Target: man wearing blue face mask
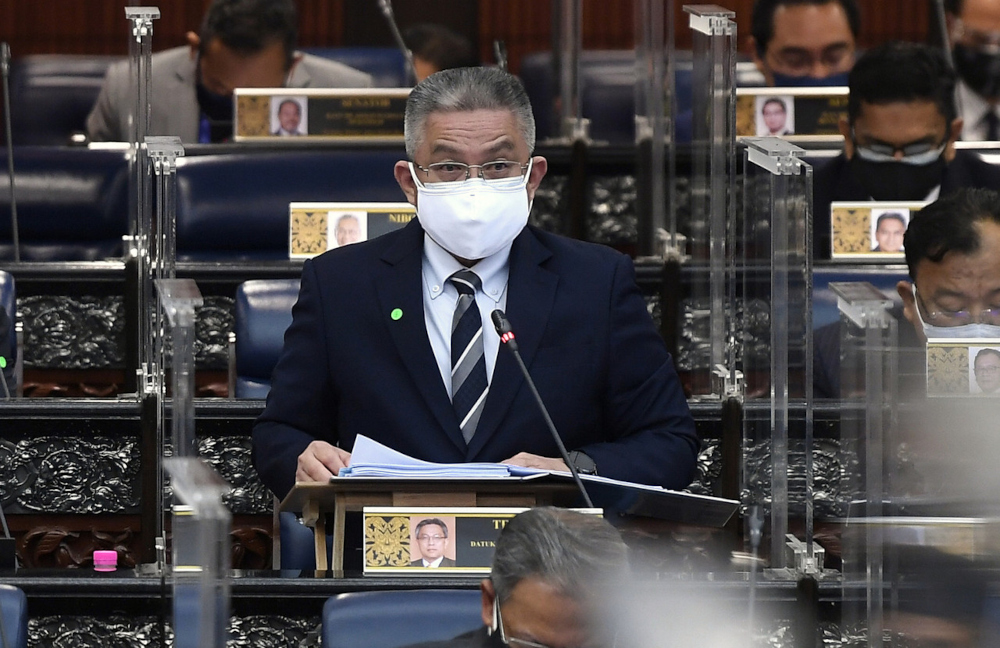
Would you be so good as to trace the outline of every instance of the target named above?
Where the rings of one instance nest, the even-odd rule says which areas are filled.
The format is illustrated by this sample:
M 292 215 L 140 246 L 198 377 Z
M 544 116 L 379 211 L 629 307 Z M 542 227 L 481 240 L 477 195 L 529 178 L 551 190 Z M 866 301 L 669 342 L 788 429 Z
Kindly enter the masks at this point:
M 855 47 L 860 25 L 860 13 L 855 0 L 757 0 L 753 6 L 750 45 L 754 62 L 770 87 L 844 86 L 847 82 L 847 74 L 854 62 Z
M 395 177 L 418 216 L 404 228 L 366 242 L 341 247 L 304 263 L 300 294 L 265 409 L 253 430 L 253 462 L 267 487 L 281 498 L 298 482 L 325 482 L 349 464 L 356 436 L 361 433 L 408 455 L 434 462 L 498 461 L 550 470 L 568 470 L 512 355 L 502 348 L 490 315 L 496 308 L 505 311 L 515 332 L 524 361 L 576 467 L 582 472 L 672 488 L 689 484 L 699 443 L 677 374 L 636 285 L 631 259 L 605 247 L 554 236 L 527 224 L 532 201 L 547 169 L 546 158 L 534 155 L 535 126 L 529 99 L 517 78 L 498 69 L 474 67 L 439 71 L 418 84 L 407 99 L 404 124 L 407 159 L 395 163 Z
M 830 206 L 831 201 L 930 201 L 960 187 L 1000 187 L 1000 169 L 984 161 L 974 152 L 956 150 L 955 143 L 963 125 L 957 114 L 954 99 L 955 76 L 939 50 L 913 43 L 889 43 L 868 52 L 858 60 L 849 77 L 848 118 L 840 122 L 840 130 L 845 139 L 844 153 L 817 169 L 814 179 L 814 248 L 817 258 L 829 258 L 831 249 Z
M 301 88 L 370 87 L 372 82 L 370 76 L 345 65 L 296 51 L 298 18 L 294 0 L 214 0 L 207 10 L 199 33 L 187 32 L 187 45 L 153 54 L 151 65 L 151 103 L 149 119 L 149 135 L 178 135 L 184 144 L 227 141 L 233 135 L 233 91 L 237 88 Z M 126 141 L 130 133 L 131 79 L 126 61 L 109 68 L 97 101 L 87 120 L 88 136 L 94 141 Z

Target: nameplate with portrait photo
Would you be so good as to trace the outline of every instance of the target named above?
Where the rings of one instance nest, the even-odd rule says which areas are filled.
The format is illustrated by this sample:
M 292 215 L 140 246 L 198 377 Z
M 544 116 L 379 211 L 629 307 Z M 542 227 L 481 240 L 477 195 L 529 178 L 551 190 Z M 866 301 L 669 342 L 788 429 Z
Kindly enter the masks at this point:
M 526 509 L 513 507 L 363 507 L 364 538 L 364 571 L 366 575 L 380 574 L 441 575 L 470 574 L 489 574 L 496 542 L 502 530 L 509 520 Z M 573 509 L 586 514 L 602 515 L 602 509 Z
M 948 397 L 979 397 L 1000 396 L 1000 338 L 931 338 L 927 340 L 926 356 L 927 396 Z
M 394 230 L 402 228 L 416 216 L 415 207 L 408 203 L 294 202 L 289 204 L 289 259 L 306 259 L 336 248 L 371 239 Z
M 736 103 L 736 137 L 759 137 L 772 136 L 784 138 L 790 141 L 839 142 L 843 140 L 839 127 L 840 118 L 847 117 L 848 91 L 846 87 L 823 87 L 819 88 L 738 88 Z
M 845 202 L 831 202 L 831 260 L 897 263 L 905 262 L 904 235 L 912 216 L 925 206 L 927 202 L 881 202 L 877 201 Z
M 403 141 L 403 122 L 406 101 L 410 88 L 339 89 L 303 88 L 275 88 L 241 89 L 234 91 L 234 141 L 260 141 L 307 142 L 319 139 L 346 142 L 385 143 L 399 143 Z

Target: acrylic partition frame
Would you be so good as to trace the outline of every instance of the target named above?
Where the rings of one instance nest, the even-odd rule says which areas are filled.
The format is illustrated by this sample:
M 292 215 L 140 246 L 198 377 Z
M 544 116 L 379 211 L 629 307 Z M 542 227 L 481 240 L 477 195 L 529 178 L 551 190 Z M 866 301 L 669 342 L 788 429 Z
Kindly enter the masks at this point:
M 890 513 L 885 506 L 889 465 L 885 451 L 894 446 L 896 422 L 898 371 L 898 324 L 891 314 L 892 301 L 868 282 L 834 282 L 829 286 L 837 297 L 840 317 L 841 380 L 840 451 L 844 465 L 863 466 L 863 471 L 845 470 L 840 497 L 840 507 L 847 523 L 842 542 L 842 568 L 843 588 L 842 621 L 843 627 L 867 632 L 869 646 L 881 645 L 885 579 L 884 526 L 878 522 L 853 527 L 851 522 L 882 519 Z
M 727 293 L 727 276 L 732 278 L 729 256 L 732 252 L 730 224 L 735 220 L 735 70 L 737 33 L 734 12 L 714 5 L 684 5 L 683 10 L 688 13 L 693 42 L 692 192 L 690 244 L 691 258 L 689 263 L 694 269 L 685 316 L 698 320 L 707 319 L 709 325 L 696 327 L 708 331 L 707 340 L 702 340 L 684 359 L 694 394 L 719 398 L 736 386 L 734 336 L 727 313 L 732 313 L 733 292 L 731 282 Z M 715 381 L 712 377 L 721 371 L 731 380 Z
M 675 177 L 676 173 L 675 132 L 676 98 L 675 93 L 674 0 L 634 0 L 636 47 L 635 123 L 637 198 L 639 256 L 683 257 L 678 243 L 677 230 Z
M 178 648 L 224 648 L 226 644 L 230 605 L 230 548 L 231 514 L 221 498 L 229 491 L 229 486 L 211 467 L 195 457 L 170 457 L 164 462 L 175 498 L 172 519 L 172 572 L 174 645 Z
M 580 62 L 582 47 L 582 24 L 583 0 L 556 0 L 554 5 L 555 15 L 553 34 L 553 50 L 556 55 L 553 60 L 558 86 L 560 100 L 559 111 L 559 140 L 571 143 L 589 138 L 589 123 L 582 118 L 582 91 L 580 79 Z
M 746 382 L 746 401 L 770 401 L 770 408 L 748 407 L 744 416 L 742 488 L 745 508 L 757 506 L 766 520 L 765 535 L 769 542 L 770 574 L 777 579 L 818 573 L 822 568 L 813 544 L 813 508 L 812 313 L 812 167 L 798 158 L 806 151 L 779 138 L 745 138 L 742 230 L 736 253 L 739 265 L 742 344 L 739 361 Z M 790 513 L 803 520 L 805 532 L 804 546 L 786 547 Z M 791 494 L 798 499 L 794 505 L 788 500 Z

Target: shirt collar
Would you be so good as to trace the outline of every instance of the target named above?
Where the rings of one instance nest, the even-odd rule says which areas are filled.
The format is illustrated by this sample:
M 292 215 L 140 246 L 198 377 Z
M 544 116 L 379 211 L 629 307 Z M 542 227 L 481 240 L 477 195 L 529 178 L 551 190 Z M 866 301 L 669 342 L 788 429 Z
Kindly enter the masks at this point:
M 428 272 L 424 277 L 431 299 L 436 299 L 447 290 L 456 291 L 447 280 L 453 273 L 466 268 L 447 251 L 425 233 L 423 250 Z M 482 282 L 483 292 L 496 303 L 500 302 L 507 284 L 509 273 L 509 257 L 512 244 L 509 244 L 497 252 L 479 261 L 469 269 L 475 272 Z

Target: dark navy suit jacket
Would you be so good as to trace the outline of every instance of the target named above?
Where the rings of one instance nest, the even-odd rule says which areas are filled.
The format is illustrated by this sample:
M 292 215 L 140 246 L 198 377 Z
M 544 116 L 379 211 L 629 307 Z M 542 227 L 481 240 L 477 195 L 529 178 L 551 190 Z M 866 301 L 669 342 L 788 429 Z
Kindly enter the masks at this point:
M 253 463 L 267 486 L 281 498 L 293 487 L 297 456 L 316 438 L 350 451 L 359 432 L 413 457 L 436 462 L 501 461 L 523 451 L 555 458 L 559 453 L 510 351 L 501 347 L 481 421 L 469 445 L 464 442 L 426 332 L 420 282 L 424 233 L 416 219 L 400 231 L 328 252 L 304 264 L 300 294 L 274 375 L 266 407 L 253 429 Z M 675 370 L 636 284 L 631 259 L 609 248 L 552 235 L 529 226 L 516 238 L 511 251 L 506 311 L 526 364 L 568 450 L 580 449 L 594 459 L 602 476 L 675 488 L 685 487 L 691 480 L 699 441 Z M 397 308 L 403 313 L 397 320 L 390 315 Z

